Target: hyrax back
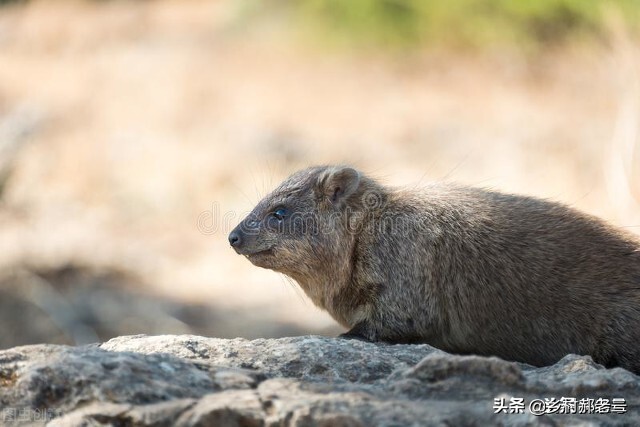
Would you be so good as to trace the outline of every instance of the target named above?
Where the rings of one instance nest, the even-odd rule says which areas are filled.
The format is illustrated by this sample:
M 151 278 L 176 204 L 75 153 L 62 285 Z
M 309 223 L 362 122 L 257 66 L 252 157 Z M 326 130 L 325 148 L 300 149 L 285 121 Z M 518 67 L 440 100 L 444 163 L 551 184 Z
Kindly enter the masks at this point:
M 492 355 L 539 366 L 550 364 L 570 353 L 587 354 L 606 366 L 618 365 L 640 373 L 640 244 L 637 238 L 617 230 L 601 221 L 565 206 L 543 200 L 438 183 L 420 190 L 386 188 L 351 168 L 331 166 L 305 169 L 291 176 L 258 204 L 251 214 L 229 235 L 233 248 L 256 265 L 281 272 L 295 279 L 315 304 L 329 312 L 340 323 L 351 330 L 346 335 L 374 341 L 403 342 L 425 342 L 450 352 Z

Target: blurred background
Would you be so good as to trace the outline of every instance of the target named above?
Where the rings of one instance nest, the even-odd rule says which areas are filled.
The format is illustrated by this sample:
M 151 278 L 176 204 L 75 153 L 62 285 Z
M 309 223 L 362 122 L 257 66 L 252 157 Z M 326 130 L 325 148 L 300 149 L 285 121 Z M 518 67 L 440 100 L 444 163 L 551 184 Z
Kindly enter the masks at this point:
M 636 0 L 447 0 L 273 0 L 43 1 L 0 1 L 0 348 L 39 342 L 82 344 L 125 334 L 193 333 L 219 337 L 273 337 L 308 333 L 335 334 L 341 329 L 282 275 L 255 267 L 228 247 L 227 234 L 255 203 L 292 171 L 317 163 L 350 163 L 390 184 L 420 185 L 433 180 L 447 180 L 563 201 L 640 235 L 640 3 Z

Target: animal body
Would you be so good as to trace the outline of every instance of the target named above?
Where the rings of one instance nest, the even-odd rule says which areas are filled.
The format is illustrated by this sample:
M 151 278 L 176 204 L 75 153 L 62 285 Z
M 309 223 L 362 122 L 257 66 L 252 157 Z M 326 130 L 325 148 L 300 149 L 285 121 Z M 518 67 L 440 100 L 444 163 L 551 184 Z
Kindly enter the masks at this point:
M 333 318 L 348 329 L 346 337 L 397 343 L 427 343 L 446 351 L 463 354 L 493 355 L 538 366 L 551 364 L 570 353 L 592 356 L 595 361 L 608 367 L 619 366 L 640 373 L 640 243 L 638 238 L 615 228 L 598 219 L 558 203 L 486 190 L 439 183 L 420 189 L 387 188 L 353 168 L 344 166 L 321 166 L 298 171 L 265 197 L 228 237 L 232 248 L 258 266 L 274 270 L 292 277 L 316 305 L 328 311 Z

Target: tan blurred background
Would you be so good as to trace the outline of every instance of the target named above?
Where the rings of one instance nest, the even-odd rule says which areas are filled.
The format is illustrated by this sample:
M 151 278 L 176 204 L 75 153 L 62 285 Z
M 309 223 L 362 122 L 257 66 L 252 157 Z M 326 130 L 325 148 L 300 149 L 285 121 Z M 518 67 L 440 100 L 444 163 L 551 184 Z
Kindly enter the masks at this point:
M 374 0 L 334 1 L 50 1 L 0 2 L 0 347 L 36 342 L 84 343 L 132 333 L 194 333 L 223 337 L 266 337 L 310 333 L 335 334 L 341 330 L 282 275 L 255 267 L 228 248 L 227 233 L 256 202 L 290 172 L 315 163 L 351 163 L 388 183 L 414 185 L 442 179 L 560 200 L 640 234 L 640 47 L 637 24 L 640 6 L 632 1 L 584 2 L 549 0 L 537 2 L 479 1 L 486 9 L 471 10 L 470 0 L 446 2 Z

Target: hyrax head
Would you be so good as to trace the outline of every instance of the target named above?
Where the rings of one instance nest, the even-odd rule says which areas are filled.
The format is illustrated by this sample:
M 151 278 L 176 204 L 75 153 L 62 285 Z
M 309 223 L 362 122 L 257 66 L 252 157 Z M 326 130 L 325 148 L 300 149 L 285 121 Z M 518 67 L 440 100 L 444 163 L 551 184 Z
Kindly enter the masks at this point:
M 293 174 L 262 200 L 258 204 L 253 210 L 229 235 L 229 242 L 236 252 L 247 257 L 254 265 L 275 270 L 289 275 L 297 279 L 303 278 L 319 268 L 329 266 L 348 237 L 348 225 L 345 221 L 351 200 L 357 197 L 362 181 L 360 173 L 353 168 L 337 166 L 308 168 Z

